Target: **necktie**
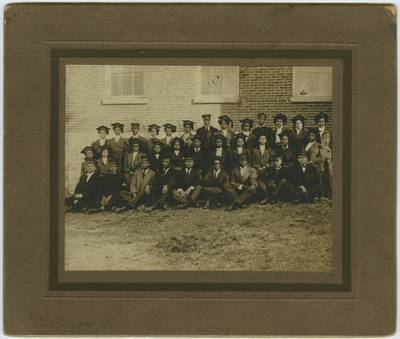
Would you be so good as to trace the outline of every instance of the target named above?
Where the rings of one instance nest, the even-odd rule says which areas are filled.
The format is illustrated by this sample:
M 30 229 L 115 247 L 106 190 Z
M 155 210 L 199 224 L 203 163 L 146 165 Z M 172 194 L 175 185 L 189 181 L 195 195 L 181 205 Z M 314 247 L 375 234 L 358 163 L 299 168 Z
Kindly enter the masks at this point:
M 146 174 L 146 171 L 143 171 L 143 178 Z

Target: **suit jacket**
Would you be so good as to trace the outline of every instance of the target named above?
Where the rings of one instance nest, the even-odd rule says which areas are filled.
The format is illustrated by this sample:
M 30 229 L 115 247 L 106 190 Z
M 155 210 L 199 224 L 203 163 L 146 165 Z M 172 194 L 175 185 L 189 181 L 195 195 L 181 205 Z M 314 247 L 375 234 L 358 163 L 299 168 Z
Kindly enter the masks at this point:
M 103 181 L 99 174 L 98 173 L 94 173 L 90 178 L 88 182 L 86 182 L 87 178 L 86 174 L 81 176 L 75 190 L 74 194 L 82 194 L 84 200 L 85 199 L 90 199 L 97 198 L 101 192 Z
M 186 173 L 186 168 L 182 168 L 181 170 L 177 172 L 175 185 L 176 189 L 183 189 L 185 192 L 190 186 L 196 187 L 197 185 L 201 185 L 202 181 L 201 175 L 199 171 L 194 168 L 191 169 L 189 176 Z
M 118 194 L 123 190 L 127 190 L 127 186 L 126 179 L 125 175 L 118 172 L 114 174 L 108 173 L 103 177 L 103 184 L 102 191 L 101 195 L 106 197 L 110 195 Z
M 88 172 L 87 169 L 87 160 L 95 160 L 93 159 L 88 159 L 86 156 L 85 158 L 81 165 L 81 175 L 83 175 L 87 173 Z
M 163 155 L 161 152 L 158 158 L 153 154 L 149 156 L 150 165 L 150 169 L 151 169 L 155 172 L 160 171 L 158 170 L 162 169 L 162 161 Z
M 235 132 L 231 131 L 232 130 L 227 130 L 226 137 L 226 143 L 225 147 L 229 150 L 231 148 L 232 144 L 232 139 L 235 135 Z M 221 129 L 214 134 L 218 134 L 223 135 L 223 133 Z
M 283 150 L 282 145 L 281 145 L 276 148 L 276 154 L 280 155 L 282 156 L 282 160 L 284 164 L 290 167 L 290 166 L 294 165 L 297 161 L 297 153 L 295 149 L 291 146 L 288 146 L 288 148 Z
M 171 166 L 174 167 L 178 167 L 182 168 L 184 167 L 184 163 L 183 158 L 184 160 L 184 154 L 183 150 L 180 150 L 177 156 L 173 150 L 170 154 L 171 156 Z
M 230 171 L 231 162 L 230 155 L 230 151 L 225 148 L 222 148 L 221 156 L 223 164 L 222 165 L 223 169 Z M 209 159 L 209 168 L 210 170 L 213 166 L 212 165 L 213 157 L 216 156 L 216 150 L 215 148 L 208 154 L 210 154 Z
M 234 168 L 239 167 L 239 156 L 243 154 L 248 156 L 248 160 L 249 164 L 252 164 L 252 152 L 248 149 L 243 147 L 242 152 L 241 154 L 238 153 L 238 149 L 237 148 L 231 149 L 231 150 L 230 156 L 231 168 Z
M 258 136 L 257 138 L 258 133 L 262 131 L 262 133 L 266 136 L 268 145 L 269 146 L 270 141 L 271 143 L 272 133 L 272 129 L 264 125 L 263 127 L 257 127 L 252 130 L 253 135 L 256 137 L 256 145 L 258 145 Z
M 146 154 L 148 155 L 152 155 L 154 153 L 153 148 L 153 141 L 161 141 L 160 139 L 156 137 L 157 138 L 151 138 L 147 139 L 146 144 L 146 150 L 147 148 Z
M 257 172 L 258 178 L 267 182 L 269 181 L 278 182 L 283 179 L 288 180 L 289 178 L 289 167 L 284 165 L 282 165 L 279 170 L 275 168 L 277 167 L 273 166 L 263 169 Z
M 97 159 L 97 164 L 98 171 L 100 175 L 105 175 L 109 170 L 109 162 L 110 158 L 107 158 L 106 160 L 106 164 L 104 164 L 103 159 L 104 158 L 99 158 L 101 159 Z
M 193 140 L 194 134 L 190 132 L 186 138 L 185 140 L 184 136 L 185 138 L 185 134 L 183 134 L 179 137 L 184 141 L 184 147 L 187 151 L 188 150 L 193 146 Z
M 162 139 L 161 140 L 161 141 L 164 145 L 164 152 L 166 153 L 170 153 L 172 150 L 171 143 L 170 143 L 174 138 L 172 135 L 168 143 L 166 137 Z
M 322 134 L 322 139 L 320 136 L 321 141 L 320 142 L 322 146 L 322 147 L 325 151 L 325 159 L 331 159 L 332 157 L 332 131 L 326 128 Z
M 125 160 L 124 171 L 127 173 L 137 170 L 141 165 L 141 162 L 140 157 L 144 154 L 139 151 L 136 156 L 134 162 L 133 161 L 133 153 L 129 153 L 126 157 Z
M 221 189 L 224 184 L 229 182 L 229 177 L 228 173 L 224 170 L 221 169 L 216 178 L 214 175 L 214 170 L 208 171 L 203 180 L 203 183 L 204 187 L 217 187 Z
M 316 168 L 318 173 L 321 174 L 324 172 L 324 156 L 320 154 L 320 150 L 322 147 L 319 143 L 315 142 L 314 142 L 310 148 L 308 150 L 309 156 L 309 160 L 312 161 L 312 165 Z M 304 147 L 303 145 L 303 150 L 305 151 L 307 145 L 305 145 Z
M 273 149 L 266 147 L 263 154 L 261 154 L 261 151 L 259 147 L 253 149 L 252 156 L 252 164 L 254 168 L 262 167 L 270 163 L 271 154 L 272 155 L 276 153 Z
M 132 179 L 130 186 L 130 192 L 133 194 L 138 192 L 144 190 L 147 185 L 153 182 L 155 174 L 155 172 L 150 169 L 148 169 L 146 174 L 143 177 L 143 172 L 144 172 L 142 168 L 139 168 L 135 173 Z
M 169 187 L 173 187 L 175 185 L 176 181 L 177 172 L 173 167 L 169 167 L 167 173 L 164 173 L 164 169 L 162 169 L 155 173 L 155 175 L 152 184 L 154 186 L 160 188 L 165 185 Z
M 254 185 L 258 188 L 257 177 L 257 171 L 253 168 L 248 165 L 245 168 L 243 177 L 242 177 L 240 172 L 240 168 L 236 168 L 232 170 L 230 184 L 237 188 L 241 185 L 243 185 L 243 188 L 247 189 L 249 186 Z
M 209 167 L 210 161 L 209 157 L 210 153 L 203 148 L 205 147 L 201 147 L 199 152 L 196 153 L 194 148 L 192 147 L 189 153 L 195 158 L 195 162 L 194 167 L 202 172 L 203 176 L 207 172 Z
M 258 141 L 254 134 L 251 131 L 249 135 L 246 139 L 244 146 L 245 147 L 251 150 L 252 149 L 258 146 Z
M 94 158 L 94 159 L 98 159 L 102 157 L 101 152 L 101 147 L 106 146 L 110 147 L 110 143 L 108 139 L 107 138 L 103 146 L 100 146 L 100 139 L 99 139 L 95 141 L 94 141 L 91 146 L 93 150 Z M 111 156 L 110 153 L 109 156 Z
M 115 138 L 113 138 L 109 140 L 109 144 L 112 150 L 112 155 L 108 156 L 119 162 L 119 166 L 122 168 L 125 155 L 126 139 L 122 137 L 120 137 L 118 141 L 118 143 Z
M 212 146 L 212 136 L 219 131 L 215 128 L 211 126 L 210 127 L 209 131 L 206 130 L 205 126 L 204 126 L 200 128 L 195 132 L 200 136 L 202 142 L 202 146 L 206 149 L 210 149 Z
M 282 143 L 280 142 L 276 143 L 277 129 L 275 126 L 272 130 L 271 139 L 269 144 L 271 148 L 277 149 L 276 148 Z M 281 131 L 280 133 L 288 131 L 288 128 L 285 126 L 283 126 Z
M 308 191 L 314 188 L 319 185 L 320 185 L 320 181 L 319 176 L 315 167 L 309 164 L 306 164 L 306 169 L 304 173 L 302 170 L 302 167 L 298 163 L 289 168 L 289 182 L 291 183 L 297 188 L 300 186 L 304 186 L 306 189 Z
M 138 134 L 137 138 L 139 141 L 139 151 L 142 153 L 147 154 L 147 139 L 139 135 Z M 133 150 L 132 147 L 133 136 L 125 140 L 125 155 L 129 154 L 127 153 L 132 153 Z

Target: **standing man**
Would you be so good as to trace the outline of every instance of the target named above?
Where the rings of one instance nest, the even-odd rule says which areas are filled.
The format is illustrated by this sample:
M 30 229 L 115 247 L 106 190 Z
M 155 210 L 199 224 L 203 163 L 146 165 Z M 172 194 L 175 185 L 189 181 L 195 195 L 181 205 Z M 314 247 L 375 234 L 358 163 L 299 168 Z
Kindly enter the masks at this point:
M 202 147 L 200 135 L 195 134 L 192 139 L 193 145 L 191 148 L 188 153 L 189 153 L 194 157 L 195 163 L 194 168 L 200 171 L 202 176 L 203 177 L 204 177 L 208 169 L 209 159 L 209 153 Z
M 146 145 L 147 141 L 143 136 L 139 135 L 139 131 L 140 125 L 139 123 L 131 123 L 131 130 L 133 134 L 129 139 L 125 139 L 125 153 L 127 154 L 131 152 L 132 152 L 132 141 L 135 139 L 139 140 L 139 149 L 141 153 L 147 154 L 147 149 Z
M 258 135 L 262 134 L 266 136 L 267 138 L 267 140 L 269 143 L 272 137 L 272 129 L 266 126 L 266 122 L 267 116 L 265 113 L 261 112 L 257 115 L 258 122 L 258 126 L 255 126 L 257 127 L 253 129 L 253 134 L 257 136 Z
M 196 134 L 200 136 L 202 143 L 203 147 L 208 151 L 212 146 L 212 136 L 218 132 L 218 129 L 215 128 L 210 125 L 211 119 L 211 115 L 209 114 L 205 114 L 203 115 L 202 115 L 204 126 L 198 129 L 197 128 Z
M 223 185 L 224 192 L 227 197 L 232 201 L 231 205 L 228 207 L 228 211 L 232 211 L 238 209 L 236 208 L 242 207 L 244 203 L 254 195 L 258 186 L 257 179 L 257 173 L 255 169 L 249 166 L 248 159 L 247 155 L 241 155 L 239 158 L 240 167 L 233 169 L 230 182 Z
M 133 139 L 131 143 L 132 143 L 132 152 L 130 153 L 125 157 L 124 170 L 128 185 L 130 184 L 132 179 L 135 172 L 141 165 L 141 156 L 145 155 L 146 154 L 140 152 L 140 140 L 138 139 Z
M 194 168 L 194 158 L 191 154 L 185 156 L 184 167 L 177 174 L 176 188 L 171 192 L 178 203 L 178 208 L 185 209 L 192 205 L 196 201 L 200 194 L 202 190 L 202 185 L 201 187 L 202 180 L 200 172 Z

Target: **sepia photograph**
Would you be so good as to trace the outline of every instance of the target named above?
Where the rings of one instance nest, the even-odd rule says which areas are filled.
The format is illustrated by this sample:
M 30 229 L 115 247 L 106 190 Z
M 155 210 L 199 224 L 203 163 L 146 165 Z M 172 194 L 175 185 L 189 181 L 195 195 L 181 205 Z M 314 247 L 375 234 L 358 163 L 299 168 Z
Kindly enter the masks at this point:
M 65 271 L 147 271 L 163 270 L 186 271 L 249 271 L 332 272 L 332 182 L 333 160 L 332 133 L 332 66 L 298 66 L 210 65 L 206 66 L 124 64 L 66 64 L 65 76 Z

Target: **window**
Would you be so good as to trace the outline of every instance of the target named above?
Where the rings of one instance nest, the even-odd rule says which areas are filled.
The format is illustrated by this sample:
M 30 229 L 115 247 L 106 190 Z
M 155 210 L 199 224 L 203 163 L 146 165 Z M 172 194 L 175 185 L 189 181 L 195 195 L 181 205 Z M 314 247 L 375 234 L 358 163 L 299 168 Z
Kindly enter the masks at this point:
M 103 105 L 123 104 L 146 104 L 147 101 L 144 95 L 145 89 L 145 66 L 119 65 L 112 65 L 110 66 L 105 66 L 106 85 L 107 97 L 102 102 Z
M 332 67 L 293 67 L 293 81 L 291 102 L 332 102 Z
M 238 66 L 198 66 L 197 69 L 196 80 L 197 96 L 193 99 L 193 103 L 235 103 L 240 101 L 238 92 L 239 88 L 238 83 L 239 78 L 238 75 Z

